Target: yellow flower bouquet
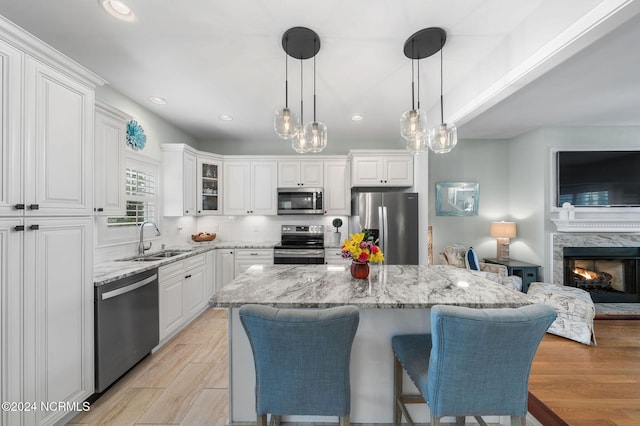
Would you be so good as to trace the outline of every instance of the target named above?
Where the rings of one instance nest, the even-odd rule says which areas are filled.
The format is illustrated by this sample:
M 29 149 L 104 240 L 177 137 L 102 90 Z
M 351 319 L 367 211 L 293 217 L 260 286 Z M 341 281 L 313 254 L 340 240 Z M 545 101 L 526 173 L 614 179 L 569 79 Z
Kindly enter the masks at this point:
M 379 247 L 372 242 L 365 239 L 365 232 L 355 234 L 349 234 L 350 239 L 345 239 L 344 243 L 341 247 L 342 257 L 345 258 L 351 259 L 355 262 L 366 263 L 372 262 L 373 263 L 378 263 L 384 261 L 384 256 Z

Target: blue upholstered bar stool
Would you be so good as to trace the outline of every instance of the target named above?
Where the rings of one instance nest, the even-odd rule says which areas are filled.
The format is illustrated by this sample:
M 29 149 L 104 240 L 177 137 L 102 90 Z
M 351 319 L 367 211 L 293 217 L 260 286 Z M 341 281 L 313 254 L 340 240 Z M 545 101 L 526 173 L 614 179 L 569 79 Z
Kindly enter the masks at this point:
M 405 403 L 428 403 L 431 413 L 431 425 L 440 425 L 440 418 L 447 416 L 456 417 L 456 424 L 464 426 L 465 416 L 474 416 L 480 425 L 486 425 L 481 415 L 511 416 L 511 425 L 525 425 L 528 396 L 528 383 L 532 361 L 539 344 L 547 329 L 557 316 L 554 309 L 541 303 L 517 308 L 491 309 L 479 309 L 451 306 L 435 306 L 431 313 L 431 334 L 398 335 L 392 338 L 392 346 L 395 357 L 394 366 L 394 424 L 399 426 L 403 414 L 410 426 L 414 424 L 406 408 Z M 402 394 L 403 367 L 421 394 Z
M 350 403 L 350 357 L 352 344 L 359 322 L 358 307 L 346 306 L 318 310 L 302 309 L 279 309 L 258 305 L 244 305 L 239 312 L 240 319 L 249 339 L 253 354 L 256 373 L 256 402 L 257 424 L 263 426 L 267 425 L 267 414 L 271 414 L 272 420 L 279 422 L 281 415 L 339 416 L 341 425 L 349 425 Z

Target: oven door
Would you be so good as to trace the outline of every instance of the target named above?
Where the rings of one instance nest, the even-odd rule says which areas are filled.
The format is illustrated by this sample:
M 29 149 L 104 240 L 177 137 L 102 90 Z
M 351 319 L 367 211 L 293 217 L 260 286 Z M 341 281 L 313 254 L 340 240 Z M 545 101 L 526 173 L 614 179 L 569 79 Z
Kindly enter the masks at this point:
M 303 248 L 299 249 L 291 248 L 276 248 L 274 251 L 274 264 L 324 264 L 324 249 L 307 249 Z
M 320 215 L 324 214 L 323 205 L 323 192 L 322 188 L 278 188 L 277 204 L 278 203 L 277 215 L 290 215 L 294 214 L 298 215 L 302 214 L 309 215 Z

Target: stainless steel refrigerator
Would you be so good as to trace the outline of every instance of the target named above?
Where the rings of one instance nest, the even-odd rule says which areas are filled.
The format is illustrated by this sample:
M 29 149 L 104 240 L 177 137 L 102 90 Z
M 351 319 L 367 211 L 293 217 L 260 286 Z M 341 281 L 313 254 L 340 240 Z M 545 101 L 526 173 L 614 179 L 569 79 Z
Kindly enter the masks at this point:
M 355 233 L 367 229 L 378 242 L 385 259 L 383 263 L 393 265 L 407 265 L 419 263 L 418 243 L 418 194 L 401 192 L 352 192 L 352 215 L 350 219 L 350 232 Z

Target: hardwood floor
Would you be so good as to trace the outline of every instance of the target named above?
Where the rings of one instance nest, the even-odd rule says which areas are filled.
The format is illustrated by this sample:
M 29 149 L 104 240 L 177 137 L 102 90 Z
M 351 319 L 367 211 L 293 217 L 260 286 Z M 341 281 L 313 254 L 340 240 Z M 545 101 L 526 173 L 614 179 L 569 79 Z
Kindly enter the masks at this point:
M 68 424 L 87 425 L 98 425 L 109 424 L 121 426 L 132 425 L 204 425 L 221 426 L 226 423 L 228 406 L 227 402 L 228 378 L 227 309 L 209 309 L 155 353 L 147 357 L 95 402 L 91 405 L 91 409 L 74 417 Z
M 537 417 L 544 425 L 601 426 L 605 425 L 630 426 L 640 425 L 640 320 L 595 320 L 597 346 L 588 346 L 555 336 L 547 334 L 541 344 L 534 359 L 529 386 L 530 393 L 550 410 L 543 422 L 541 417 Z M 538 412 L 530 399 L 529 410 L 537 416 Z

